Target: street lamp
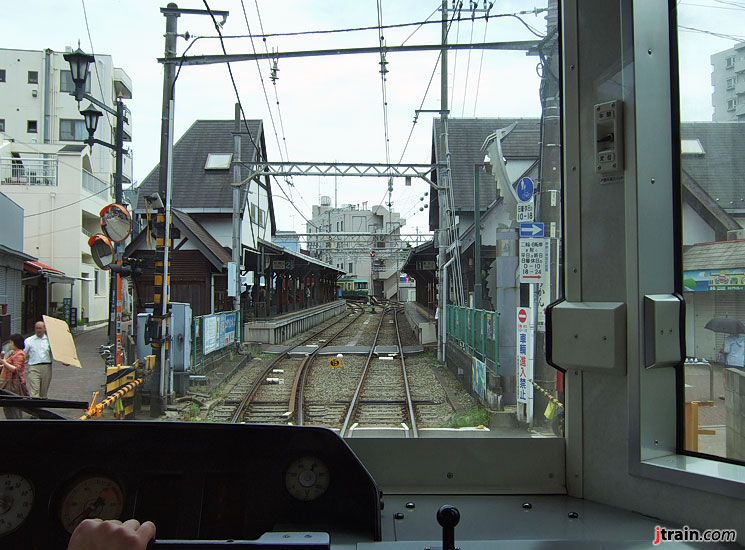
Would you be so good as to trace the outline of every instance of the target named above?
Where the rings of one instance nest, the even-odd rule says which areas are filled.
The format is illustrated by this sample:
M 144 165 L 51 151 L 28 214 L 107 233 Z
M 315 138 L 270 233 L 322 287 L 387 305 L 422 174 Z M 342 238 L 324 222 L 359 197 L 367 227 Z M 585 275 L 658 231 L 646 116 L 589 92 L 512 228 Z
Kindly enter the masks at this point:
M 67 53 L 62 56 L 70 65 L 71 77 L 74 84 L 74 90 L 70 92 L 79 104 L 84 99 L 90 100 L 90 105 L 85 109 L 81 111 L 89 137 L 84 141 L 91 149 L 95 143 L 113 150 L 116 155 L 115 180 L 115 203 L 120 206 L 123 201 L 122 179 L 123 155 L 126 152 L 123 147 L 123 124 L 128 121 L 124 113 L 124 107 L 120 96 L 116 102 L 116 110 L 112 108 L 85 92 L 87 80 L 89 75 L 89 65 L 95 61 L 94 56 L 85 53 L 79 48 L 73 52 Z M 111 267 L 110 295 L 109 336 L 110 342 L 116 342 L 116 365 L 121 365 L 121 282 L 120 269 Z M 115 143 L 111 144 L 94 137 L 99 118 L 104 114 L 96 106 L 116 117 Z M 121 266 L 122 256 L 122 244 L 115 241 L 113 248 L 113 256 L 111 265 Z M 99 257 L 107 258 L 107 254 L 99 254 Z M 97 246 L 102 242 L 96 240 Z
M 75 91 L 70 95 L 74 95 L 78 103 L 85 97 L 85 87 L 88 75 L 90 63 L 95 61 L 94 56 L 85 53 L 79 48 L 73 52 L 64 54 L 63 57 L 70 65 L 72 80 L 75 86 Z
M 95 132 L 97 128 L 99 118 L 102 116 L 102 112 L 95 108 L 94 104 L 90 104 L 85 110 L 79 111 L 84 117 L 85 124 L 88 134 L 88 138 L 89 146 L 92 148 Z

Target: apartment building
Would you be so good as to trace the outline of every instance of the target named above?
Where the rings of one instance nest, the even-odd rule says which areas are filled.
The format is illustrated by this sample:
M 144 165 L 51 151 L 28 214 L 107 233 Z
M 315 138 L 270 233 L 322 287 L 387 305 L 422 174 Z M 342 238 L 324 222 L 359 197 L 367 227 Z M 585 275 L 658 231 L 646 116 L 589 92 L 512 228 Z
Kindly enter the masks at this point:
M 395 297 L 399 288 L 399 270 L 403 262 L 402 251 L 405 245 L 401 238 L 401 228 L 407 223 L 398 213 L 379 204 L 367 210 L 366 203 L 362 205 L 346 204 L 341 207 L 332 207 L 330 197 L 322 196 L 319 205 L 312 205 L 312 217 L 307 226 L 307 244 L 310 255 L 334 266 L 346 273 L 345 277 L 360 280 L 366 280 L 372 296 L 389 299 Z
M 712 100 L 714 111 L 712 120 L 716 122 L 745 121 L 745 42 L 740 42 L 732 48 L 711 55 L 712 72 L 711 81 L 713 87 Z
M 84 121 L 78 110 L 87 106 L 85 100 L 79 105 L 69 93 L 73 88 L 68 62 L 63 59 L 64 52 L 50 50 L 24 50 L 0 49 L 0 152 L 0 190 L 24 209 L 23 251 L 78 282 L 73 284 L 72 307 L 76 309 L 78 321 L 102 321 L 108 319 L 108 272 L 99 270 L 93 260 L 87 242 L 91 234 L 100 232 L 99 211 L 113 200 L 115 156 L 108 148 L 96 146 L 91 149 L 81 142 L 88 137 Z M 115 66 L 110 55 L 96 55 L 87 81 L 87 93 L 112 108 L 117 97 L 132 98 L 132 81 L 123 70 Z M 114 143 L 115 117 L 106 114 L 99 122 L 95 138 Z M 51 314 L 59 313 L 63 299 L 70 296 L 70 287 L 57 289 L 52 286 L 46 310 Z M 124 156 L 123 182 L 132 181 L 132 158 Z M 123 136 L 126 142 L 132 140 L 132 115 L 128 112 Z

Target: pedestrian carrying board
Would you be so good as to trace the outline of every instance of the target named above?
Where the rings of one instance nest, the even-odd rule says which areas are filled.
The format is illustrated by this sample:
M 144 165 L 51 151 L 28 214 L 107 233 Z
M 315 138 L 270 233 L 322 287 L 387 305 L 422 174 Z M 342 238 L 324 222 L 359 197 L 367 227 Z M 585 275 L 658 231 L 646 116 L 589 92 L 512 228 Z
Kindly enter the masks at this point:
M 68 325 L 65 321 L 44 315 L 43 320 L 45 324 L 48 338 L 54 360 L 76 367 L 82 368 L 72 336 Z

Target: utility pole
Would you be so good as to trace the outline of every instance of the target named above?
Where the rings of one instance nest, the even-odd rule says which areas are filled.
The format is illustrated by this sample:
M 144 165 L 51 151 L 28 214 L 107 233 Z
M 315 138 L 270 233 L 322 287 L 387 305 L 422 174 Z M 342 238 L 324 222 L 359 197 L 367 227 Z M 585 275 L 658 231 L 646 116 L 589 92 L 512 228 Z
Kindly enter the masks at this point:
M 474 172 L 474 229 L 475 233 L 474 250 L 474 309 L 483 309 L 482 290 L 481 263 L 481 241 L 480 218 L 480 189 L 479 174 L 484 164 L 476 164 Z
M 444 268 L 446 261 L 446 244 L 444 239 L 446 223 L 446 192 L 443 188 L 447 178 L 447 167 L 439 169 L 439 181 L 438 198 L 439 212 L 438 245 L 438 288 L 439 328 L 437 337 L 438 343 L 438 359 L 443 362 L 445 361 L 442 351 L 442 344 L 446 338 L 445 315 L 447 288 L 444 287 Z M 445 154 L 448 146 L 445 128 L 447 124 L 448 108 L 448 74 L 447 51 L 448 19 L 448 11 L 447 0 L 442 0 L 441 59 L 441 91 L 440 126 L 441 154 Z
M 147 332 L 152 335 L 151 344 L 156 360 L 153 374 L 160 380 L 157 396 L 151 391 L 151 404 L 150 417 L 158 417 L 164 415 L 167 396 L 170 392 L 170 377 L 168 356 L 169 340 L 169 317 L 168 304 L 170 296 L 169 254 L 171 243 L 171 197 L 175 82 L 176 78 L 176 64 L 172 61 L 176 58 L 177 30 L 177 19 L 183 14 L 207 15 L 227 17 L 228 12 L 213 10 L 179 9 L 176 3 L 172 2 L 160 10 L 166 19 L 164 70 L 159 175 L 159 195 L 164 206 L 156 210 L 156 232 L 155 270 L 152 323 L 156 324 L 158 329 Z
M 536 303 L 530 304 L 540 321 L 543 316 L 543 308 L 558 298 L 561 279 L 560 253 L 562 208 L 561 201 L 561 140 L 559 58 L 556 48 L 558 40 L 558 0 L 549 0 L 547 15 L 547 38 L 541 49 L 547 55 L 540 60 L 543 62 L 541 94 L 542 113 L 542 133 L 540 172 L 540 192 L 538 196 L 537 212 L 546 227 L 547 236 L 550 240 L 549 282 L 538 286 L 536 294 Z M 554 393 L 558 372 L 546 363 L 545 342 L 545 324 L 536 323 L 534 375 L 536 382 L 549 391 Z M 540 413 L 548 403 L 540 392 L 534 392 L 534 418 L 541 418 Z
M 164 207 L 156 213 L 156 234 L 155 271 L 152 321 L 158 325 L 157 337 L 153 338 L 151 344 L 156 359 L 154 374 L 159 380 L 157 394 L 151 391 L 150 408 L 150 416 L 154 418 L 164 415 L 168 390 L 168 303 L 170 295 L 169 259 L 171 214 L 170 203 L 170 192 L 172 145 L 172 128 L 174 101 L 175 65 L 166 63 L 164 67 L 159 175 L 159 191 Z M 176 56 L 178 6 L 174 3 L 169 3 L 166 9 L 160 8 L 166 19 L 165 48 L 165 58 L 172 58 Z
M 235 107 L 234 134 L 234 153 L 232 166 L 233 172 L 233 229 L 232 252 L 232 262 L 235 267 L 235 284 L 234 309 L 241 311 L 241 287 L 240 272 L 242 252 L 242 239 L 240 217 L 244 202 L 240 202 L 241 188 L 241 113 L 240 104 L 236 102 Z M 239 326 L 237 331 L 240 343 L 241 330 Z M 232 276 L 229 271 L 228 276 Z M 249 181 L 246 185 L 250 185 Z

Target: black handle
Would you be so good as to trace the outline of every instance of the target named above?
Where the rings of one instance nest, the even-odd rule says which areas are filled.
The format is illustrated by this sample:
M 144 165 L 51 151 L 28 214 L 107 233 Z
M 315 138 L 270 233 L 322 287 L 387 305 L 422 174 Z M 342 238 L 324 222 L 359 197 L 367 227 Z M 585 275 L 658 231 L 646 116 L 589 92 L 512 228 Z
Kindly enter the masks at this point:
M 443 527 L 443 550 L 455 550 L 455 539 L 454 534 L 455 526 L 459 523 L 460 517 L 460 513 L 456 507 L 449 505 L 443 505 L 438 511 L 436 516 L 438 523 Z

